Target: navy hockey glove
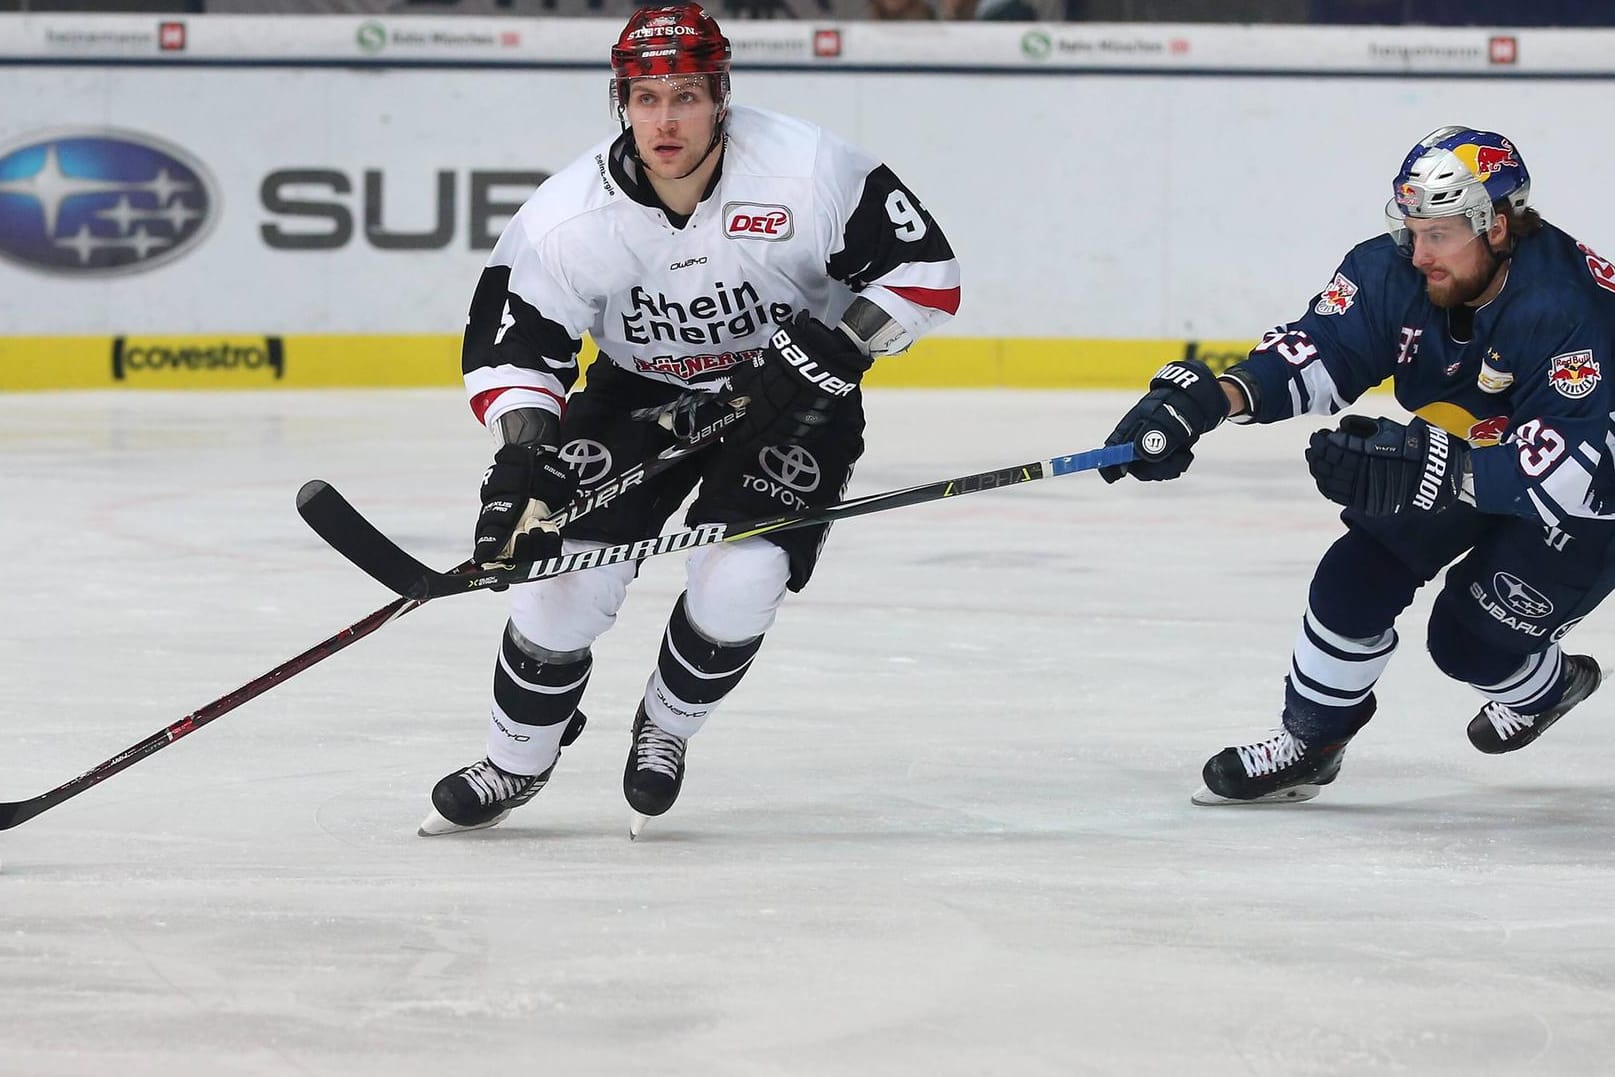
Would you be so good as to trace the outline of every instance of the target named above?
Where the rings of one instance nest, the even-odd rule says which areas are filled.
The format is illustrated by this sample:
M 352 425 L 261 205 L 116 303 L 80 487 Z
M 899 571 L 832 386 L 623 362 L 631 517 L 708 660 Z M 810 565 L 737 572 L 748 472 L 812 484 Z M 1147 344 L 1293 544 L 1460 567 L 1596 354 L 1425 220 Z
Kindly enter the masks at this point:
M 549 559 L 561 553 L 561 538 L 558 524 L 547 523 L 545 518 L 562 509 L 576 493 L 576 476 L 552 450 L 543 446 L 510 444 L 501 447 L 484 476 L 480 492 L 482 506 L 476 524 L 473 559 L 478 564 Z
M 1335 430 L 1320 430 L 1312 435 L 1305 455 L 1320 492 L 1331 501 L 1378 517 L 1406 511 L 1435 512 L 1447 508 L 1459 500 L 1470 447 L 1464 441 L 1416 417 L 1407 426 L 1390 419 L 1346 415 Z
M 1166 363 L 1151 380 L 1148 394 L 1124 416 L 1105 444 L 1110 445 L 1133 443 L 1137 454 L 1133 463 L 1099 469 L 1105 482 L 1112 484 L 1128 473 L 1143 481 L 1169 480 L 1180 476 L 1194 459 L 1191 449 L 1200 436 L 1218 426 L 1229 415 L 1230 405 L 1218 378 L 1204 363 L 1191 359 Z
M 751 364 L 738 367 L 730 380 L 730 397 L 745 398 L 745 412 L 725 441 L 737 445 L 779 445 L 799 443 L 829 423 L 839 403 L 851 395 L 872 363 L 844 333 L 828 328 L 804 312 L 798 312 L 790 321 L 778 327 L 767 346 Z

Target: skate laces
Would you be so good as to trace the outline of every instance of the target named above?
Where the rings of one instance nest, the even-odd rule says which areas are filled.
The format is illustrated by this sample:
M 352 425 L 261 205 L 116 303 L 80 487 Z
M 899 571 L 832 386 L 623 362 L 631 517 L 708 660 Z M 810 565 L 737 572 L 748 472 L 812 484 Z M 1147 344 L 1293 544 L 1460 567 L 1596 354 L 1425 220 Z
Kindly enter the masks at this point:
M 1235 747 L 1236 752 L 1249 777 L 1256 777 L 1276 772 L 1299 761 L 1306 748 L 1305 743 L 1295 737 L 1286 729 L 1280 729 L 1272 738 L 1250 745 Z
M 485 759 L 463 770 L 462 776 L 484 805 L 488 805 L 508 800 L 520 794 L 533 781 L 532 777 L 512 774 L 503 770 L 489 760 Z
M 646 717 L 637 736 L 635 745 L 636 769 L 655 771 L 676 778 L 685 746 L 685 740 L 661 730 L 650 718 Z
M 1522 714 L 1503 704 L 1493 701 L 1484 705 L 1482 713 L 1488 720 L 1499 737 L 1505 739 L 1518 732 L 1533 725 L 1535 716 Z

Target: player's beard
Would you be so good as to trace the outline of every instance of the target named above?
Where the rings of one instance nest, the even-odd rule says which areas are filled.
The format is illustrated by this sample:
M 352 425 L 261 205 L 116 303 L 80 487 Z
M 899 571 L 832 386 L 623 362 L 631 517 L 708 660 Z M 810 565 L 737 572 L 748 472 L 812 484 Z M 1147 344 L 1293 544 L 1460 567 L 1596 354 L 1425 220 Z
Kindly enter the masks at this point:
M 1452 309 L 1469 303 L 1484 293 L 1492 284 L 1497 274 L 1506 263 L 1495 256 L 1489 257 L 1485 265 L 1472 273 L 1461 274 L 1448 270 L 1448 279 L 1439 285 L 1426 278 L 1426 288 L 1429 299 L 1436 306 L 1443 309 Z

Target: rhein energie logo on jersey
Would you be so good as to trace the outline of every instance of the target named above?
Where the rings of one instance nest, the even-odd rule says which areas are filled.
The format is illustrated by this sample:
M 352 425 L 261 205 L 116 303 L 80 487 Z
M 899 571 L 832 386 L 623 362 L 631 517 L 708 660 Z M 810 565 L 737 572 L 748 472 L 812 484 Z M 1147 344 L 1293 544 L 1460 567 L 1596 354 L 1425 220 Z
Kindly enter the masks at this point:
M 622 314 L 622 335 L 624 340 L 636 344 L 667 342 L 694 345 L 725 345 L 744 340 L 772 324 L 782 323 L 792 315 L 789 304 L 762 302 L 755 287 L 748 282 L 728 288 L 720 280 L 711 293 L 680 301 L 658 292 L 653 295 L 638 284 L 630 290 L 631 310 Z

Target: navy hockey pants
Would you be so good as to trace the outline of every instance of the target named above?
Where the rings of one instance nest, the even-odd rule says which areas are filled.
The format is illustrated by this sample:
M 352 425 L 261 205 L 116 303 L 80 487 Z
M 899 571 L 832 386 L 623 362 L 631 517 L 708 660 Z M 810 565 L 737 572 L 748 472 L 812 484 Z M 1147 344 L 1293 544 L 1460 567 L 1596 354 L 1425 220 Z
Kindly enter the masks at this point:
M 1527 656 L 1547 650 L 1615 589 L 1615 522 L 1567 519 L 1562 531 L 1522 517 L 1483 514 L 1463 503 L 1435 515 L 1409 514 L 1374 518 L 1349 509 L 1341 514 L 1349 530 L 1322 558 L 1311 585 L 1310 607 L 1323 625 L 1344 636 L 1369 639 L 1388 631 L 1419 589 L 1451 564 L 1430 617 L 1427 640 L 1435 664 L 1450 677 L 1473 684 L 1494 684 L 1518 669 Z

